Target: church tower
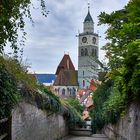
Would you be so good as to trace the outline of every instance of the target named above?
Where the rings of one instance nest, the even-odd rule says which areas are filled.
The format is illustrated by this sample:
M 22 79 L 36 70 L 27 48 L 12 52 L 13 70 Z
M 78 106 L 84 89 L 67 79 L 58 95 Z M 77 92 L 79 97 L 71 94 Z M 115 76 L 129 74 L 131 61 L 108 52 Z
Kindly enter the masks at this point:
M 78 78 L 79 88 L 86 89 L 88 88 L 92 79 L 97 79 L 98 77 L 97 68 L 98 70 L 98 64 L 96 63 L 97 62 L 92 60 L 94 59 L 95 61 L 98 57 L 98 52 L 99 54 L 98 47 L 99 49 L 98 44 L 99 38 L 98 34 L 94 32 L 94 22 L 91 16 L 90 12 L 90 8 L 88 6 L 88 11 L 87 15 L 84 20 L 83 25 L 83 32 L 78 35 L 79 39 L 78 54 Z

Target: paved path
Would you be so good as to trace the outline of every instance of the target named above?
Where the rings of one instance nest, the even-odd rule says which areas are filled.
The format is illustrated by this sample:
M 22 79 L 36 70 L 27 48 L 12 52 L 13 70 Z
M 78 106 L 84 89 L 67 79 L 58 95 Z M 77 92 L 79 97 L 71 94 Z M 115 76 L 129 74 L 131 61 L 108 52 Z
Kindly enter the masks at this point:
M 105 135 L 101 134 L 95 134 L 90 137 L 86 137 L 76 136 L 69 136 L 64 139 L 65 140 L 109 140 Z

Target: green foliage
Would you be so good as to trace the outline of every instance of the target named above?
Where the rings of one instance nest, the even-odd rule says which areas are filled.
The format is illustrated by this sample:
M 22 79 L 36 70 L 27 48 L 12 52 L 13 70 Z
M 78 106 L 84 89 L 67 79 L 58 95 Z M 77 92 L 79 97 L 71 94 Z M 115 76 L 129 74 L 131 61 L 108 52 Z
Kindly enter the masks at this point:
M 94 106 L 95 106 L 91 113 L 92 119 L 92 125 L 94 132 L 94 133 L 98 130 L 102 129 L 105 124 L 111 123 L 115 124 L 120 117 L 121 115 L 125 110 L 126 106 L 126 97 L 122 94 L 114 87 L 114 83 L 110 80 L 106 82 L 101 84 L 97 89 L 93 97 L 94 102 Z
M 67 122 L 69 122 L 69 124 L 75 124 L 81 122 L 82 122 L 81 116 L 80 115 L 67 101 L 60 98 L 47 89 L 48 88 L 42 85 L 38 86 L 38 88 L 36 89 L 30 89 L 26 84 L 26 86 L 24 85 L 21 89 L 21 93 L 23 98 L 28 102 L 35 105 L 40 109 L 45 111 L 50 112 L 50 115 L 56 113 L 54 114 L 59 114 L 63 115 L 66 120 L 67 118 Z
M 14 76 L 15 75 L 13 75 L 8 71 L 3 63 L 0 63 L 0 119 L 7 117 L 9 117 L 11 114 L 11 110 L 13 107 L 17 102 L 19 98 L 19 94 L 17 88 L 17 82 Z
M 11 58 L 7 56 L 0 56 L 0 118 L 8 117 L 11 115 L 11 111 L 15 104 L 17 104 L 21 98 L 20 94 L 19 93 L 19 89 L 20 89 L 22 85 L 27 85 L 31 88 L 37 88 L 37 84 L 35 80 L 32 76 L 28 75 L 27 72 L 19 62 L 13 58 Z
M 77 123 L 82 123 L 82 121 L 80 113 L 77 111 L 79 111 L 78 107 L 77 109 L 73 107 L 75 106 L 72 106 L 76 103 L 78 106 L 79 104 L 80 103 L 76 101 L 77 102 L 74 102 L 74 100 L 71 99 L 71 101 L 69 100 L 65 100 L 60 98 L 54 94 L 50 91 L 48 91 L 46 87 L 42 86 L 41 88 L 41 92 L 46 94 L 44 95 L 47 95 L 47 100 L 45 101 L 46 100 L 42 101 L 45 103 L 42 103 L 46 106 L 44 106 L 46 111 L 47 110 L 54 112 L 52 113 L 57 113 L 61 114 L 66 118 L 68 123 L 71 125 L 73 125 Z M 71 104 L 72 102 L 73 104 Z M 80 105 L 79 107 L 81 107 Z
M 110 43 L 107 43 L 104 47 L 104 48 L 107 52 L 107 56 L 109 60 L 110 71 L 112 75 L 111 76 L 111 80 L 112 78 L 115 82 L 115 86 L 117 86 L 119 91 L 127 96 L 127 100 L 132 100 L 138 97 L 140 92 L 139 92 L 140 87 L 139 76 L 140 78 L 139 67 L 139 58 L 140 56 L 138 52 L 140 51 L 140 23 L 140 19 L 138 15 L 140 14 L 140 10 L 138 4 L 140 4 L 140 0 L 132 0 L 124 9 L 111 13 L 110 15 L 105 13 L 104 12 L 99 15 L 99 20 L 100 20 L 99 24 L 108 24 L 109 27 L 106 32 L 107 36 L 106 38 L 110 40 Z
M 118 92 L 119 91 L 114 89 L 114 93 L 110 95 L 106 102 L 104 102 L 102 110 L 102 117 L 104 118 L 105 124 L 112 123 L 112 124 L 116 123 L 118 119 L 119 119 L 121 114 L 125 109 L 126 108 L 125 97 L 123 97 L 123 95 Z
M 38 85 L 36 80 L 34 76 L 27 73 L 27 71 L 18 61 L 13 58 L 6 57 L 0 56 L 0 105 L 0 119 L 3 118 L 8 117 L 11 115 L 11 111 L 15 104 L 16 104 L 21 100 L 23 99 L 30 103 L 35 105 L 40 109 L 44 110 L 45 111 L 49 111 L 51 114 L 56 113 L 62 114 L 67 119 L 69 123 L 74 124 L 77 122 L 82 122 L 81 117 L 77 111 L 66 101 L 64 101 L 58 97 L 50 91 L 44 86 L 42 85 Z
M 82 122 L 81 116 L 77 111 L 74 107 L 73 109 L 73 106 L 70 105 L 67 100 L 65 100 L 61 99 L 62 107 L 61 112 L 63 115 L 67 120 L 70 126 L 72 126 L 76 124 L 82 124 L 83 120 Z
M 80 112 L 78 113 L 82 114 L 85 108 L 85 106 L 81 105 L 79 101 L 77 99 L 73 99 L 71 98 L 67 100 L 70 105 L 78 111 L 76 112 Z
M 24 20 L 25 17 L 29 18 L 32 21 L 31 13 L 30 12 L 31 6 L 32 8 L 31 0 L 1 0 L 0 3 L 0 54 L 3 53 L 4 49 L 5 45 L 6 47 L 7 42 L 10 42 L 11 44 L 11 48 L 15 50 L 14 51 L 16 54 L 18 49 L 17 42 L 18 44 L 18 31 L 19 29 L 22 33 L 22 40 L 19 42 L 21 46 L 22 45 L 24 44 L 26 32 L 24 30 L 25 23 Z M 47 16 L 47 13 L 45 8 L 45 4 L 44 0 L 38 0 L 40 1 L 40 5 L 42 9 L 42 14 L 45 16 Z
M 100 129 L 104 126 L 105 122 L 103 116 L 102 117 L 103 106 L 104 104 L 108 99 L 110 95 L 111 93 L 112 95 L 113 89 L 113 82 L 110 80 L 107 81 L 103 83 L 99 86 L 97 88 L 95 91 L 93 98 L 94 106 L 94 107 L 92 111 L 90 116 L 92 117 L 92 125 L 94 133 L 99 129 Z
M 140 9 L 139 10 L 140 0 L 131 0 L 128 4 L 124 9 L 107 14 L 103 11 L 99 16 L 99 20 L 100 20 L 99 24 L 107 24 L 109 27 L 106 32 L 106 38 L 110 40 L 103 48 L 107 53 L 106 55 L 109 60 L 109 64 L 108 64 L 110 69 L 107 75 L 107 80 L 109 79 L 114 82 L 112 86 L 108 86 L 106 82 L 99 87 L 97 89 L 94 96 L 94 103 L 95 107 L 92 113 L 93 125 L 94 130 L 100 129 L 106 124 L 111 123 L 115 123 L 119 118 L 119 117 L 123 115 L 127 107 L 131 102 L 135 100 L 139 100 L 140 94 L 140 53 L 139 55 L 140 49 Z M 104 84 L 107 86 L 104 89 Z M 107 94 L 107 90 L 109 90 L 108 92 Z
M 37 84 L 35 78 L 31 75 L 27 74 L 28 71 L 27 70 L 23 64 L 19 63 L 19 61 L 14 58 L 13 58 L 6 56 L 0 56 L 0 60 L 1 64 L 2 64 L 6 67 L 7 71 L 13 75 L 17 81 L 19 85 L 21 84 L 25 84 L 29 86 L 29 87 L 36 88 L 37 86 Z
M 43 109 L 52 111 L 53 112 L 57 112 L 55 113 L 60 112 L 61 112 L 61 106 L 62 108 L 61 102 L 58 96 L 57 96 L 50 91 L 48 91 L 48 89 L 42 85 L 41 88 L 39 88 L 42 93 L 42 94 L 46 95 L 43 97 L 47 99 L 48 100 L 45 100 L 41 103 L 43 103 Z

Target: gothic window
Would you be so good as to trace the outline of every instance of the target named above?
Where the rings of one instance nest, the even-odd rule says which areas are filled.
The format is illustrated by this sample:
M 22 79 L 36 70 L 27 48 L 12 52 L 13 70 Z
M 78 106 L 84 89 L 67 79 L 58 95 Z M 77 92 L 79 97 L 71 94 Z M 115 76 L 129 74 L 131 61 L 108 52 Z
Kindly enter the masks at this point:
M 81 49 L 81 56 L 84 56 L 84 49 Z
M 62 89 L 62 95 L 65 95 L 65 89 Z
M 75 96 L 76 95 L 75 91 L 76 92 L 75 88 L 73 88 L 73 90 L 72 95 Z
M 97 50 L 95 48 L 95 57 L 97 57 Z
M 85 86 L 85 80 L 83 80 L 83 89 Z
M 70 87 L 70 96 L 72 93 L 72 91 Z
M 88 50 L 89 49 L 85 48 L 85 56 L 88 56 Z
M 60 89 L 61 88 L 58 88 L 58 94 Z
M 92 50 L 92 56 L 96 55 L 95 54 L 95 50 L 93 48 Z

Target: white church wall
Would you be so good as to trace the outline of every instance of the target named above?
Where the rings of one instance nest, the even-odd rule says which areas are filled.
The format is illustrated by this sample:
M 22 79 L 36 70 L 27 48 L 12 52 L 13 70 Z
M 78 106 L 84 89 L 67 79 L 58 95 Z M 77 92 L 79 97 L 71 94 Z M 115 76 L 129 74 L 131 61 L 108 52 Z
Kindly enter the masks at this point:
M 75 98 L 77 93 L 78 87 L 79 86 L 54 86 L 55 91 L 56 95 L 57 95 L 64 98 L 69 98 L 70 97 Z

